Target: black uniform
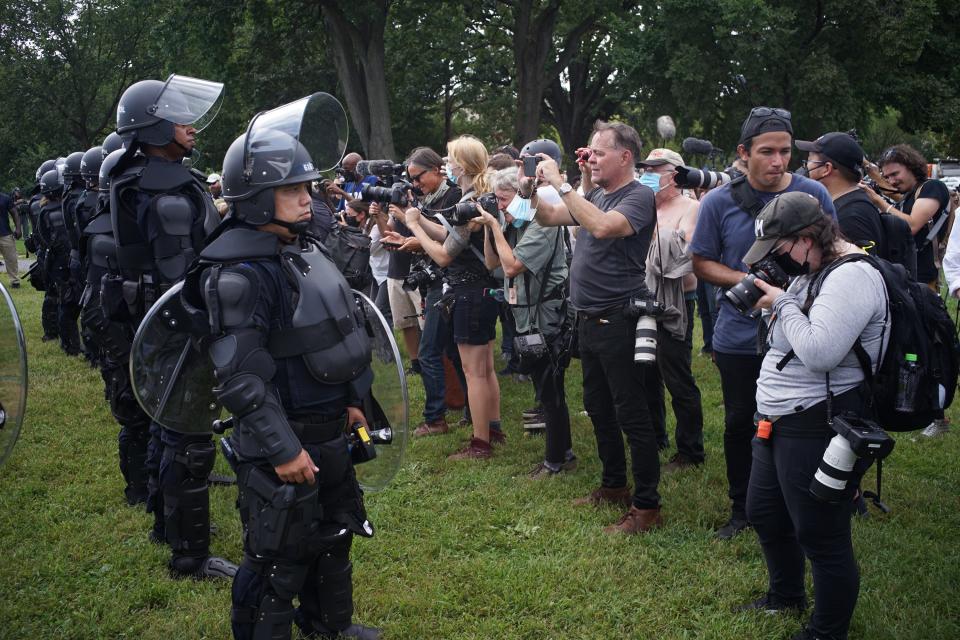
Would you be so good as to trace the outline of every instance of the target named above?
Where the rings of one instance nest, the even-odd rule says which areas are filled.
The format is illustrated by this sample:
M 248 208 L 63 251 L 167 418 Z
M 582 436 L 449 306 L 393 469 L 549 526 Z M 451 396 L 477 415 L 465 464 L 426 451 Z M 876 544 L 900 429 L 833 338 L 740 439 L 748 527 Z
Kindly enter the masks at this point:
M 56 324 L 61 348 L 69 355 L 78 355 L 80 351 L 80 341 L 77 320 L 79 313 L 79 293 L 77 283 L 71 279 L 69 269 L 70 245 L 61 200 L 48 198 L 41 203 L 37 230 L 45 251 L 42 264 L 46 283 L 47 295 L 51 296 L 56 305 Z
M 125 305 L 133 332 L 150 306 L 172 285 L 185 276 L 187 268 L 199 252 L 205 237 L 219 218 L 209 195 L 204 188 L 201 175 L 193 173 L 181 164 L 152 156 L 136 156 L 127 166 L 114 171 L 111 182 L 110 207 L 122 283 L 103 292 L 105 305 Z M 180 575 L 198 573 L 209 557 L 210 536 L 208 478 L 215 462 L 215 449 L 207 425 L 200 425 L 192 435 L 174 432 L 154 423 L 150 427 L 151 438 L 147 456 L 149 478 L 147 510 L 154 514 L 154 526 L 150 536 L 157 541 L 166 540 L 172 548 L 171 568 Z M 119 292 L 123 301 L 114 299 Z
M 317 242 L 312 240 L 283 246 L 277 236 L 241 224 L 224 232 L 203 251 L 199 265 L 187 280 L 183 297 L 205 307 L 215 339 L 209 350 L 219 385 L 214 392 L 238 423 L 227 442 L 233 453 L 240 491 L 238 503 L 244 525 L 244 559 L 234 581 L 232 621 L 235 638 L 288 638 L 293 619 L 306 633 L 332 634 L 359 627 L 350 623 L 353 609 L 350 549 L 353 535 L 372 536 L 345 436 L 346 407 L 360 407 L 371 386 L 370 343 L 348 284 Z M 284 484 L 273 467 L 293 460 L 304 448 L 320 469 L 316 484 Z M 291 602 L 299 597 L 300 607 L 295 611 Z
M 39 274 L 37 277 L 31 277 L 31 282 L 37 288 L 44 291 L 41 313 L 41 320 L 44 341 L 58 338 L 57 317 L 57 303 L 55 289 L 47 285 L 44 268 L 47 251 L 44 238 L 40 235 L 40 216 L 42 195 L 38 193 L 32 196 L 29 205 L 29 217 L 33 231 L 29 242 L 26 246 L 36 254 Z

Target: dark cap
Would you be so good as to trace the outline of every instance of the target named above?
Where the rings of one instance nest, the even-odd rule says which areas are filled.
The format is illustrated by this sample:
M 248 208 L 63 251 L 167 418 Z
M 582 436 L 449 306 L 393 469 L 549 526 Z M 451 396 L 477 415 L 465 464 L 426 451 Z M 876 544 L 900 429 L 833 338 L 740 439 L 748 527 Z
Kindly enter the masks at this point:
M 806 227 L 819 221 L 824 215 L 818 199 L 806 192 L 795 191 L 782 194 L 774 198 L 761 210 L 754 223 L 756 239 L 744 257 L 743 262 L 749 265 L 754 264 L 767 255 L 777 244 L 781 238 L 790 237 Z
M 796 147 L 801 151 L 817 153 L 824 156 L 838 166 L 844 167 L 858 176 L 862 176 L 862 164 L 864 157 L 864 153 L 861 147 L 853 137 L 846 133 L 840 132 L 833 132 L 822 135 L 816 141 L 795 141 Z
M 772 132 L 786 132 L 793 135 L 791 115 L 789 111 L 783 109 L 760 106 L 753 108 L 742 124 L 739 142 L 741 144 L 760 134 Z

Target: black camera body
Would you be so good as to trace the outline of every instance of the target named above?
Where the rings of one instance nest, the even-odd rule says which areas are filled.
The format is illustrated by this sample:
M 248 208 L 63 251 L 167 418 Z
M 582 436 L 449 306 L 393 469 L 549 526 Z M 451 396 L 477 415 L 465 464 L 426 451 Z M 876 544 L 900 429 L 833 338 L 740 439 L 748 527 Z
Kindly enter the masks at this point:
M 479 204 L 483 210 L 494 216 L 498 216 L 498 203 L 494 194 L 490 193 L 479 196 L 475 202 L 471 201 L 457 203 L 451 208 L 439 210 L 425 209 L 421 209 L 421 213 L 426 216 L 433 218 L 441 214 L 451 226 L 462 226 L 480 215 L 476 205 Z
M 423 290 L 427 289 L 433 284 L 441 280 L 443 275 L 441 269 L 431 262 L 425 260 L 421 260 L 413 267 L 403 281 L 402 288 L 406 291 Z
M 845 412 L 842 414 L 834 417 L 832 426 L 835 432 L 847 440 L 853 453 L 859 458 L 864 458 L 878 460 L 885 458 L 892 452 L 895 442 L 876 422 L 861 417 L 851 412 Z
M 541 333 L 537 331 L 532 332 L 524 335 L 518 335 L 514 337 L 514 349 L 517 360 L 516 364 L 518 372 L 525 375 L 530 375 L 537 367 L 541 361 L 549 356 L 550 346 L 547 341 Z
M 663 303 L 651 298 L 636 297 L 631 299 L 624 308 L 624 315 L 631 320 L 635 320 L 643 316 L 647 316 L 655 318 L 659 318 L 665 311 L 665 306 Z
M 755 281 L 759 279 L 769 284 L 782 289 L 786 288 L 790 278 L 774 260 L 771 255 L 767 255 L 752 266 L 749 273 L 738 283 L 725 292 L 725 298 L 742 314 L 749 313 L 759 299 L 763 296 L 763 292 L 756 286 Z
M 728 173 L 720 171 L 702 170 L 687 166 L 677 166 L 674 181 L 677 186 L 681 188 L 702 189 L 711 189 L 730 182 L 732 178 Z
M 366 184 L 361 188 L 361 200 L 365 202 L 376 202 L 385 206 L 394 205 L 404 208 L 415 204 L 416 200 L 411 198 L 408 194 L 414 188 L 411 184 L 405 181 L 398 179 L 389 186 L 382 186 Z
M 382 160 L 362 160 L 357 164 L 356 171 L 361 177 L 373 175 L 385 186 L 390 187 L 395 183 L 403 180 L 404 166 L 386 158 Z
M 893 450 L 895 442 L 880 426 L 871 420 L 865 419 L 851 412 L 845 412 L 832 418 L 831 427 L 837 434 L 830 440 L 808 489 L 812 496 L 824 502 L 835 504 L 849 501 L 854 485 L 852 481 L 858 472 L 857 459 L 880 460 L 887 457 Z

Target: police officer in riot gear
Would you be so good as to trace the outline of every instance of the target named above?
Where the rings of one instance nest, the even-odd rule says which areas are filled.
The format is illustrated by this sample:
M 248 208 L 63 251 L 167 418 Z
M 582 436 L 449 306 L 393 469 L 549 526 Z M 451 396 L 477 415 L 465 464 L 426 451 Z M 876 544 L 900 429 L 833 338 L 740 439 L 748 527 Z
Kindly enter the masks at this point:
M 71 281 L 69 271 L 69 256 L 70 250 L 69 233 L 64 218 L 62 203 L 63 190 L 62 175 L 56 168 L 43 174 L 40 183 L 40 191 L 43 197 L 40 203 L 37 231 L 45 252 L 42 264 L 47 292 L 56 303 L 56 324 L 62 350 L 69 355 L 80 355 L 80 341 L 77 323 L 79 298 Z
M 77 208 L 85 189 L 85 183 L 81 174 L 82 160 L 85 152 L 77 151 L 66 155 L 62 174 L 64 185 L 64 194 L 61 203 L 63 218 L 67 231 L 67 238 L 69 245 L 67 281 L 59 295 L 61 306 L 70 316 L 63 320 L 73 326 L 77 325 L 80 309 L 79 301 L 83 286 L 80 261 L 80 231 L 77 215 Z M 78 340 L 78 346 L 82 346 Z
M 232 617 L 234 638 L 289 638 L 294 620 L 307 638 L 380 638 L 378 629 L 353 624 L 352 569 L 349 556 L 353 535 L 372 536 L 345 435 L 347 426 L 367 423 L 363 406 L 372 386 L 371 347 L 350 287 L 317 240 L 307 233 L 311 218 L 310 182 L 320 177 L 306 146 L 288 133 L 306 125 L 271 128 L 289 112 L 295 124 L 304 112 L 320 110 L 303 106 L 304 101 L 334 101 L 325 94 L 317 94 L 256 117 L 246 133 L 233 143 L 225 156 L 222 184 L 231 211 L 184 284 L 184 307 L 203 307 L 213 338 L 209 351 L 219 385 L 213 392 L 234 417 L 234 431 L 224 442 L 236 470 L 240 492 L 238 503 L 245 526 L 244 558 L 234 580 Z M 300 606 L 295 610 L 291 601 L 297 596 Z
M 41 310 L 41 322 L 43 330 L 43 342 L 58 339 L 57 318 L 57 304 L 54 290 L 45 283 L 44 265 L 47 251 L 39 231 L 39 224 L 41 205 L 44 196 L 41 192 L 41 177 L 47 172 L 56 168 L 56 159 L 49 159 L 40 165 L 36 173 L 36 184 L 29 202 L 29 216 L 32 230 L 32 234 L 25 242 L 25 248 L 37 255 L 37 265 L 35 269 L 32 268 L 30 278 L 33 287 L 44 292 L 44 297 Z
M 135 83 L 123 93 L 117 108 L 117 129 L 126 150 L 110 176 L 110 211 L 122 283 L 101 292 L 105 304 L 121 314 L 125 305 L 133 330 L 156 299 L 173 284 L 182 279 L 219 217 L 204 187 L 202 175 L 190 171 L 181 161 L 193 151 L 195 136 L 217 113 L 223 84 L 172 74 L 166 81 L 146 80 Z M 151 540 L 168 542 L 173 553 L 169 565 L 173 575 L 206 578 L 229 578 L 236 572 L 236 565 L 210 554 L 210 535 L 208 478 L 216 457 L 208 425 L 200 425 L 195 433 L 185 434 L 151 425 L 147 465 L 150 476 L 147 509 L 155 515 Z M 118 291 L 122 298 L 122 306 L 116 299 Z

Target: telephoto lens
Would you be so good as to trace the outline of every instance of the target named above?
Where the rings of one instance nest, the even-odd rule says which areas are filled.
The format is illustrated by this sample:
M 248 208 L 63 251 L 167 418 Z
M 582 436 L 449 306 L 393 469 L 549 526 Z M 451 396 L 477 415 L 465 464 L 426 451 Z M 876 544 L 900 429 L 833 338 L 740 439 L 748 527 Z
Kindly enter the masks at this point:
M 696 188 L 711 189 L 727 183 L 731 180 L 731 176 L 724 172 L 697 169 L 692 167 L 684 166 L 677 166 L 674 181 L 678 187 L 696 189 Z
M 857 457 L 851 447 L 849 442 L 843 435 L 837 434 L 830 441 L 810 486 L 810 491 L 817 499 L 830 503 L 838 503 L 847 498 L 847 485 L 852 473 Z
M 657 349 L 657 321 L 655 317 L 648 315 L 641 315 L 638 320 L 636 331 L 634 358 L 635 362 L 646 364 L 654 364 L 656 361 Z

